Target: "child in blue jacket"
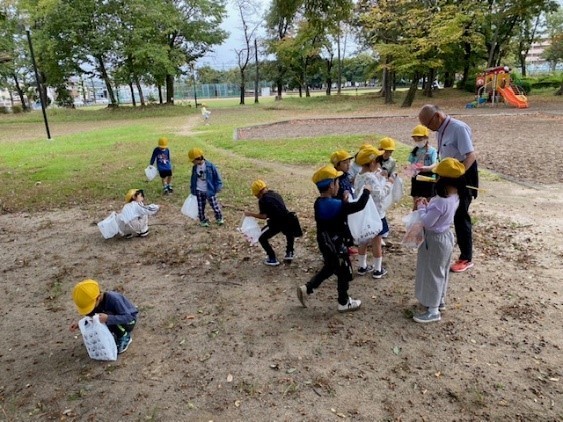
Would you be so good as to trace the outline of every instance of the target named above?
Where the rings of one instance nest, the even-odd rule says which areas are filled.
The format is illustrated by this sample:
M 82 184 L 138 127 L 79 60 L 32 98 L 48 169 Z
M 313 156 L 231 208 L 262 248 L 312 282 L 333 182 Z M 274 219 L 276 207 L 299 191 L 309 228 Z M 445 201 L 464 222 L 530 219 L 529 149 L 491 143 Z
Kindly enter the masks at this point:
M 156 162 L 158 171 L 162 181 L 163 188 L 163 192 L 165 195 L 174 192 L 171 184 L 172 174 L 172 166 L 170 156 L 170 152 L 168 148 L 168 139 L 164 137 L 161 137 L 158 142 L 158 146 L 154 149 L 151 157 L 150 164 L 151 165 Z
M 222 189 L 223 183 L 220 175 L 214 164 L 204 158 L 202 149 L 196 148 L 192 148 L 188 153 L 189 160 L 193 163 L 192 173 L 190 183 L 190 193 L 197 197 L 198 207 L 198 218 L 202 227 L 209 227 L 209 221 L 205 215 L 205 209 L 206 201 L 208 201 L 214 212 L 217 225 L 223 225 L 224 222 L 221 208 L 216 196 Z

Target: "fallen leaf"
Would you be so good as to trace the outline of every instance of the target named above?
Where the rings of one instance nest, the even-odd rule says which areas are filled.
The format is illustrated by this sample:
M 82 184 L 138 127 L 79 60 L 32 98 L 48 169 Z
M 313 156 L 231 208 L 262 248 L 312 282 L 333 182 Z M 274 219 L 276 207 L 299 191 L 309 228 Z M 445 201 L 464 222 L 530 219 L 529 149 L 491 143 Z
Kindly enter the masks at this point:
M 401 348 L 398 346 L 394 346 L 393 348 L 393 352 L 395 355 L 399 355 L 401 351 Z

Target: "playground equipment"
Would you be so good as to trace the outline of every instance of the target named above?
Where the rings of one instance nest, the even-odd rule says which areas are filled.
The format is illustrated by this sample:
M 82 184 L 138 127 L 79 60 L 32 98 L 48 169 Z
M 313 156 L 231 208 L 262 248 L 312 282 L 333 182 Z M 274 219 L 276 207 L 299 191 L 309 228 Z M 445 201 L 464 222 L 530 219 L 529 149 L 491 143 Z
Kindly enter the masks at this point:
M 488 102 L 493 106 L 501 101 L 501 97 L 505 103 L 518 108 L 528 108 L 528 100 L 521 88 L 512 83 L 510 75 L 510 68 L 506 66 L 498 66 L 500 67 L 489 68 L 477 75 L 476 82 L 476 100 L 466 105 L 466 108 L 473 108 Z

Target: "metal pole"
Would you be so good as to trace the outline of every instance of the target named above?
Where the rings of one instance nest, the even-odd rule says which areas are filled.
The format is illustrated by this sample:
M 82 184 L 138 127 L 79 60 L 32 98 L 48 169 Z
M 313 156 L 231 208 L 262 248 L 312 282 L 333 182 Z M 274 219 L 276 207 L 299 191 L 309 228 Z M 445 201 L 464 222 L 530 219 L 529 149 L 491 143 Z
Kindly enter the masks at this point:
M 32 62 L 34 68 L 35 76 L 36 81 L 39 94 L 42 111 L 44 121 L 47 134 L 47 137 L 50 141 L 51 137 L 48 122 L 46 111 L 45 102 L 43 95 L 43 91 L 42 87 L 40 83 L 39 74 L 37 69 L 31 37 L 30 30 L 26 28 L 26 33 L 28 41 Z

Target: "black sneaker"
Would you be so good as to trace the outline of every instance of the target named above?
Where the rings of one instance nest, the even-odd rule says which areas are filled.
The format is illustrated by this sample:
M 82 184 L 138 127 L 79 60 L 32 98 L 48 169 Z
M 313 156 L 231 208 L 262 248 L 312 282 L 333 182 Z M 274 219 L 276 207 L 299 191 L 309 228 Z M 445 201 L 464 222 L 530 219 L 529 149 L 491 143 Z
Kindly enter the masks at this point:
M 373 271 L 373 266 L 369 265 L 365 266 L 367 267 L 359 267 L 357 270 L 357 274 L 361 276 L 363 276 L 368 273 Z
M 284 261 L 287 262 L 291 262 L 294 258 L 294 252 L 287 252 L 284 258 Z
M 121 354 L 125 352 L 132 341 L 131 335 L 129 334 L 125 334 L 124 336 L 119 339 L 118 348 L 118 354 Z
M 388 273 L 386 269 L 383 267 L 382 266 L 381 271 L 374 270 L 372 275 L 374 279 L 380 279 Z

